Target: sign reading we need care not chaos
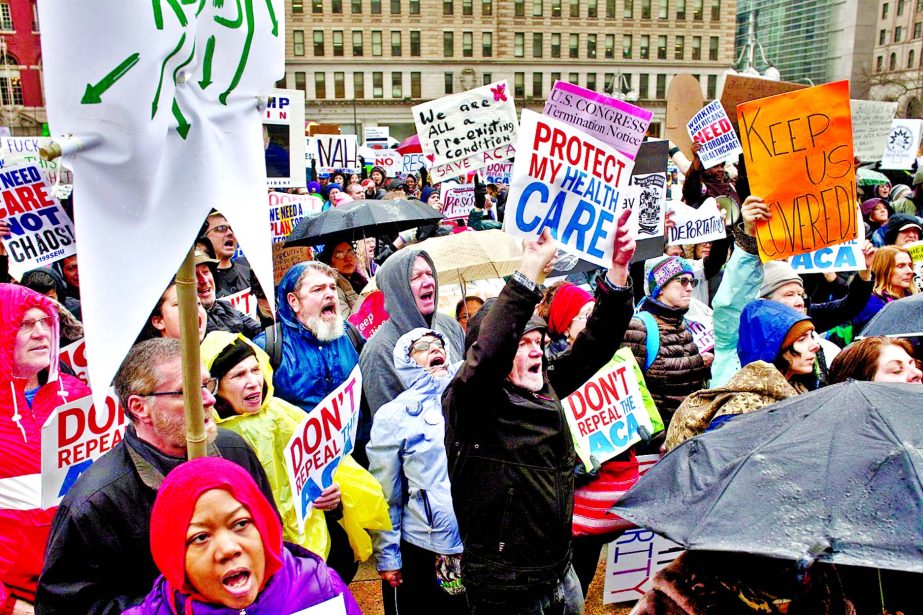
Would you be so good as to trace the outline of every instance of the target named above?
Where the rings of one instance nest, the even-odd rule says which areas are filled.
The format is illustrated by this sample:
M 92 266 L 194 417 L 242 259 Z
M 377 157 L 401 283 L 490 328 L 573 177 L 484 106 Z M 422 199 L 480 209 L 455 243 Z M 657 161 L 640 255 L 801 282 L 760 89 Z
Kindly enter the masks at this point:
M 507 203 L 505 230 L 512 235 L 535 240 L 547 226 L 566 250 L 603 267 L 611 266 L 613 243 L 622 190 L 628 183 L 634 162 L 614 148 L 572 126 L 545 116 L 524 109 L 517 146 L 518 154 L 514 163 Z
M 414 106 L 412 110 L 422 150 L 432 181 L 437 182 L 481 168 L 490 163 L 508 159 L 516 155 L 514 146 L 517 136 L 517 119 L 513 96 L 509 90 L 506 81 L 500 81 L 464 92 Z

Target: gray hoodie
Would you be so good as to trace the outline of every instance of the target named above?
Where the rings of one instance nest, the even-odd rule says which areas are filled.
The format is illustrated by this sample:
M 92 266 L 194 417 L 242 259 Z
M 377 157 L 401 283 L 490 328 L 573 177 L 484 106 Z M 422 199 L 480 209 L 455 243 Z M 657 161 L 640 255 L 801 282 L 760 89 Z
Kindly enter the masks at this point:
M 414 329 L 422 327 L 436 330 L 444 336 L 450 364 L 460 361 L 464 358 L 464 334 L 459 324 L 452 318 L 437 311 L 425 318 L 418 310 L 410 286 L 410 276 L 417 256 L 425 257 L 435 273 L 433 261 L 425 251 L 406 248 L 395 253 L 381 266 L 376 275 L 376 284 L 385 296 L 385 307 L 390 317 L 365 344 L 360 357 L 360 365 L 363 376 L 363 391 L 373 416 L 381 406 L 397 397 L 406 388 L 394 364 L 393 351 L 400 337 Z M 438 305 L 438 285 L 437 281 L 434 300 Z

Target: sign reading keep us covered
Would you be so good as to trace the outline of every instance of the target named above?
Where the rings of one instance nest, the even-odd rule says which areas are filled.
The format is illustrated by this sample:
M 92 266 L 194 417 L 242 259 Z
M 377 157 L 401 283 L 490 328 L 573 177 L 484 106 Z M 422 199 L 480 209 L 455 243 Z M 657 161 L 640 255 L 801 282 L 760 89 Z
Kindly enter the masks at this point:
M 513 167 L 504 228 L 511 235 L 534 240 L 548 227 L 564 249 L 603 267 L 611 267 L 613 242 L 620 202 L 620 191 L 627 186 L 634 162 L 614 148 L 572 126 L 546 116 L 523 110 L 517 147 L 518 154 Z
M 757 224 L 757 243 L 761 259 L 765 261 L 781 259 L 835 245 L 857 238 L 856 211 L 856 190 L 848 81 L 840 81 L 742 104 L 737 107 L 740 133 L 752 194 L 761 196 L 769 207 L 771 219 Z

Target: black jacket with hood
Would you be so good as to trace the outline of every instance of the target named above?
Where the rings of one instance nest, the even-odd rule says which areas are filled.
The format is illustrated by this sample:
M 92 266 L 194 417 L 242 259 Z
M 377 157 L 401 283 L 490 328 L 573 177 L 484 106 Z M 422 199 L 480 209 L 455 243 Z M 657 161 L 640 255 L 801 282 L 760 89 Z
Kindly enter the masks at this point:
M 547 365 L 545 385 L 537 394 L 517 386 L 508 380 L 520 339 L 542 294 L 510 279 L 492 308 L 480 310 L 469 323 L 466 360 L 442 397 L 446 421 L 446 443 L 454 506 L 464 546 L 462 573 L 467 587 L 480 593 L 504 596 L 545 592 L 563 578 L 571 559 L 571 533 L 576 455 L 559 397 L 571 394 L 613 357 L 621 342 L 633 312 L 631 288 L 616 291 L 599 281 L 596 307 L 574 345 Z

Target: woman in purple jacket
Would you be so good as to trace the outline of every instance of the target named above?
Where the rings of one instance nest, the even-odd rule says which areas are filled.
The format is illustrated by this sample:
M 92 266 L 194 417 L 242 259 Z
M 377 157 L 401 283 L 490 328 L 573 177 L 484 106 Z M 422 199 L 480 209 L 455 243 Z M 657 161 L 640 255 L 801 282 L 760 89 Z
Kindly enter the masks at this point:
M 292 614 L 330 600 L 343 600 L 348 615 L 357 615 L 361 612 L 345 585 L 333 570 L 327 568 L 322 558 L 296 546 L 282 543 L 282 528 L 277 514 L 246 471 L 236 464 L 219 458 L 199 458 L 180 465 L 165 478 L 152 510 L 150 539 L 153 558 L 162 573 L 143 604 L 124 612 L 131 615 L 207 615 L 214 614 L 281 615 Z

